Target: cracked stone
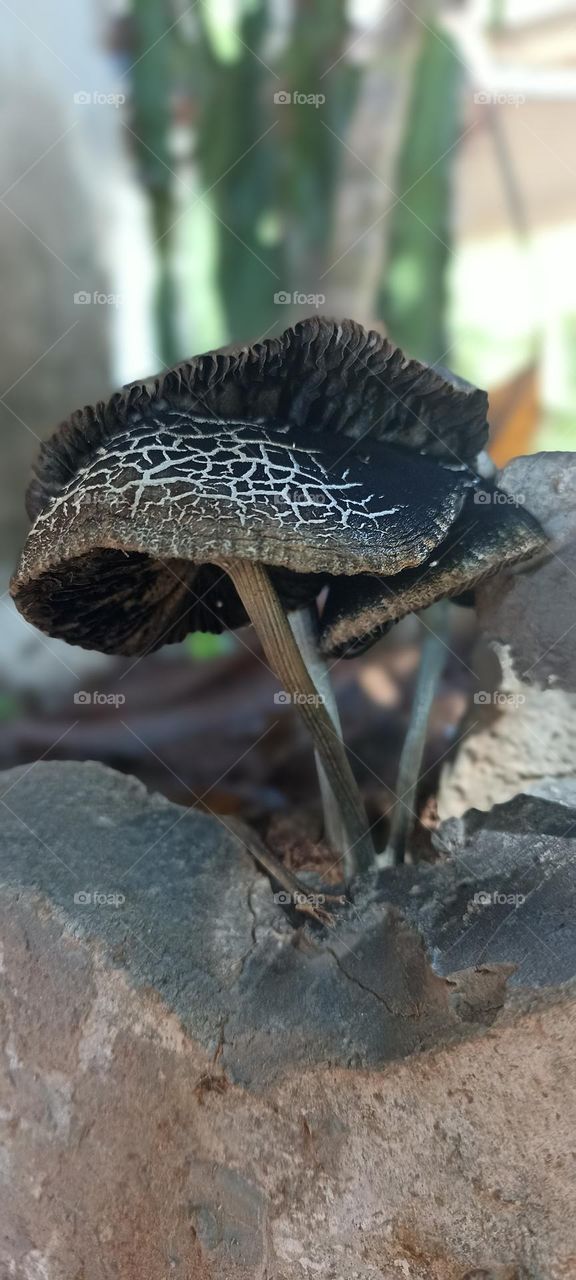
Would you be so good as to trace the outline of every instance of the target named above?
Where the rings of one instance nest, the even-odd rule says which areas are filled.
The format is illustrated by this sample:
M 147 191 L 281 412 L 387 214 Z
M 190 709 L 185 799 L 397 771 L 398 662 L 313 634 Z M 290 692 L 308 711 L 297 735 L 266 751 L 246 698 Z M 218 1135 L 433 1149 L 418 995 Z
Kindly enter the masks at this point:
M 338 912 L 334 929 L 299 925 L 280 906 L 237 835 L 214 817 L 176 807 L 133 780 L 96 764 L 48 764 L 11 771 L 0 778 L 2 959 L 0 1115 L 3 1123 L 0 1275 L 51 1280 L 167 1280 L 297 1280 L 385 1280 L 403 1273 L 415 1280 L 462 1280 L 468 1275 L 566 1278 L 576 1273 L 573 1148 L 576 1117 L 574 978 L 576 967 L 576 812 L 569 802 L 532 795 L 443 824 L 436 839 L 442 860 L 433 865 L 380 870 L 358 884 L 353 906 Z
M 557 689 L 541 689 L 522 685 L 507 674 L 499 694 L 501 701 L 483 706 L 474 705 L 464 729 L 469 729 L 460 740 L 455 758 L 441 776 L 438 803 L 440 817 L 459 816 L 470 806 L 486 809 L 513 798 L 518 792 L 546 794 L 546 784 L 553 786 L 556 779 L 557 798 L 567 797 L 568 805 L 576 804 L 576 695 Z

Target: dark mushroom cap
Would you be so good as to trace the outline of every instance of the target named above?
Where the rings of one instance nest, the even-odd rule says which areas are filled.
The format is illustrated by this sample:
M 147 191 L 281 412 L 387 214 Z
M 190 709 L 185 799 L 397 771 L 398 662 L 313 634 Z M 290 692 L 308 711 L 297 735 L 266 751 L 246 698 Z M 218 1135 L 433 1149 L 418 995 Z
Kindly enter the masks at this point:
M 486 397 L 406 358 L 382 337 L 348 321 L 340 324 L 318 318 L 301 323 L 278 338 L 230 353 L 208 353 L 148 382 L 133 384 L 107 402 L 76 412 L 44 446 L 28 496 L 28 510 L 35 520 L 11 588 L 18 607 L 34 625 L 69 642 L 116 653 L 141 653 L 182 638 L 189 630 L 242 626 L 247 618 L 230 580 L 218 567 L 223 560 L 248 558 L 269 565 L 286 608 L 293 608 L 313 598 L 328 575 L 391 574 L 420 565 L 446 536 L 477 477 L 469 468 L 486 438 Z
M 407 568 L 395 575 L 359 575 L 353 579 L 337 579 L 331 584 L 321 621 L 321 650 L 327 657 L 353 657 L 365 651 L 407 613 L 419 611 L 443 598 L 454 598 L 456 603 L 471 605 L 474 601 L 474 589 L 481 582 L 505 567 L 529 558 L 547 547 L 547 538 L 537 520 L 522 506 L 517 505 L 505 494 L 494 486 L 485 486 L 467 498 L 462 511 L 444 540 L 426 561 L 415 568 Z

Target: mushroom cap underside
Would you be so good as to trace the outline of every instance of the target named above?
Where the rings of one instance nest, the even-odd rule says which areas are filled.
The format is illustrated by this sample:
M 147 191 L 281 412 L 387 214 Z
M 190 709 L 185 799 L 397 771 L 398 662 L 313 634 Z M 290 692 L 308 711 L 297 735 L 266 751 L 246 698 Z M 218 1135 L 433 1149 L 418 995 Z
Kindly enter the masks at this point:
M 342 451 L 342 441 L 317 435 L 311 440 L 282 425 L 272 430 L 259 423 L 222 423 L 167 409 L 157 411 L 153 420 L 113 437 L 51 500 L 36 518 L 11 588 L 16 604 L 27 619 L 48 633 L 105 652 L 138 653 L 180 638 L 200 624 L 210 631 L 243 624 L 245 616 L 231 584 L 217 567 L 232 559 L 256 559 L 277 572 L 277 586 L 286 607 L 295 607 L 302 597 L 313 598 L 328 575 L 377 572 L 389 575 L 422 563 L 446 535 L 477 477 L 465 469 L 451 470 L 413 452 L 379 444 L 368 463 Z
M 361 575 L 348 579 L 337 579 L 330 586 L 321 621 L 320 649 L 326 657 L 353 657 L 365 651 L 405 615 L 423 609 L 443 598 L 458 597 L 458 603 L 473 603 L 468 594 L 485 579 L 510 566 L 528 559 L 546 550 L 549 542 L 539 523 L 525 507 L 515 504 L 506 494 L 495 488 L 484 488 L 467 497 L 462 511 L 443 542 L 420 566 L 407 568 L 395 575 Z

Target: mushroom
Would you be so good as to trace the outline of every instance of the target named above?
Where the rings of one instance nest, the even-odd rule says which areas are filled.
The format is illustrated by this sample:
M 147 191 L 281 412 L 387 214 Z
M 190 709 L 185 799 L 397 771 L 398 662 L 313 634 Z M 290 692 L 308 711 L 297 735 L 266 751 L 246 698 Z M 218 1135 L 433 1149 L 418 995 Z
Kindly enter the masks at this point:
M 426 563 L 449 532 L 478 478 L 469 465 L 485 442 L 486 406 L 484 393 L 459 386 L 405 356 L 382 337 L 353 323 L 314 318 L 255 346 L 199 356 L 158 377 L 126 387 L 107 402 L 75 412 L 43 447 L 28 497 L 28 509 L 34 521 L 11 589 L 18 609 L 40 629 L 78 645 L 116 654 L 143 654 L 183 638 L 190 630 L 236 628 L 252 621 L 268 661 L 304 717 L 343 821 L 347 873 L 368 865 L 373 853 L 365 813 L 340 736 L 309 672 L 288 620 L 289 612 L 311 608 L 324 581 L 349 583 L 360 574 L 395 575 Z
M 446 599 L 465 605 L 474 605 L 474 588 L 504 568 L 538 556 L 549 546 L 546 534 L 532 514 L 492 484 L 485 484 L 465 500 L 463 509 L 444 540 L 424 563 L 394 575 L 361 575 L 348 579 L 337 578 L 329 591 L 320 626 L 320 647 L 326 658 L 349 657 L 362 653 L 408 613 L 429 609 L 411 717 L 399 763 L 396 796 L 387 848 L 388 861 L 402 862 L 415 815 L 411 804 L 418 782 L 424 749 L 428 719 L 438 681 L 443 668 L 449 630 Z

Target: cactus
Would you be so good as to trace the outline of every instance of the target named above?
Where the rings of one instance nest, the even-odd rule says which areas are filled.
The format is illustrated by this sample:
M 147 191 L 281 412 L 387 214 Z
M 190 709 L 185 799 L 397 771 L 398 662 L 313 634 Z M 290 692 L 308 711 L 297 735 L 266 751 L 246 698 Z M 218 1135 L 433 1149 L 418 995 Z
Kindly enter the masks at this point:
M 190 61 L 191 84 L 199 98 L 199 117 L 196 159 L 200 172 L 202 189 L 206 191 L 216 222 L 217 263 L 216 274 L 230 340 L 249 339 L 267 331 L 275 318 L 274 293 L 282 288 L 284 247 L 282 232 L 269 234 L 278 213 L 280 151 L 274 128 L 267 135 L 265 131 L 273 125 L 273 78 L 258 57 L 268 28 L 268 0 L 257 0 L 241 16 L 231 56 L 215 39 L 209 22 L 209 6 L 203 6 L 198 16 L 199 39 Z
M 177 288 L 171 271 L 170 252 L 171 248 L 170 227 L 174 217 L 172 167 L 168 144 L 170 121 L 172 71 L 171 44 L 165 35 L 166 13 L 158 0 L 133 0 L 134 64 L 132 68 L 134 140 L 141 180 L 150 202 L 152 230 L 157 256 L 157 274 L 155 308 L 160 356 L 168 366 L 173 363 L 183 354 L 179 346 L 177 328 Z
M 142 180 L 149 195 L 159 262 L 156 304 L 160 348 L 167 364 L 184 355 L 190 342 L 177 331 L 176 316 L 183 310 L 171 269 L 171 226 L 179 218 L 174 199 L 174 160 L 169 151 L 170 115 L 178 91 L 187 93 L 192 111 L 191 147 L 200 178 L 200 199 L 208 211 L 215 248 L 216 285 L 229 341 L 251 340 L 291 322 L 295 308 L 275 305 L 275 294 L 318 293 L 329 250 L 339 187 L 344 138 L 356 99 L 361 73 L 344 54 L 347 32 L 346 0 L 296 0 L 284 45 L 270 52 L 272 0 L 240 0 L 227 26 L 212 0 L 195 7 L 189 26 L 177 19 L 170 27 L 168 10 L 156 0 L 133 0 L 135 42 L 133 77 L 134 122 Z M 395 190 L 406 195 L 389 216 L 387 261 L 375 308 L 397 342 L 428 361 L 439 358 L 445 349 L 446 270 L 450 248 L 450 178 L 458 132 L 459 61 L 447 33 L 424 28 L 405 131 L 396 166 Z M 301 99 L 323 96 L 316 108 Z M 274 101 L 279 92 L 292 101 Z
M 411 98 L 393 184 L 400 198 L 391 212 L 388 230 L 388 253 L 377 301 L 377 310 L 395 342 L 419 358 L 431 362 L 442 359 L 449 345 L 446 334 L 447 271 L 452 239 L 451 210 L 451 179 L 460 129 L 459 92 L 462 67 L 453 44 L 446 32 L 427 27 L 423 33 L 419 56 L 415 66 Z

